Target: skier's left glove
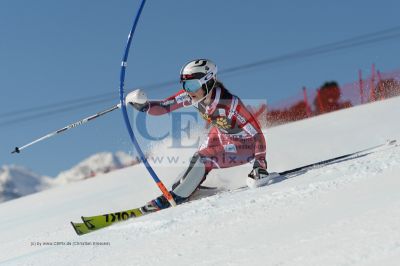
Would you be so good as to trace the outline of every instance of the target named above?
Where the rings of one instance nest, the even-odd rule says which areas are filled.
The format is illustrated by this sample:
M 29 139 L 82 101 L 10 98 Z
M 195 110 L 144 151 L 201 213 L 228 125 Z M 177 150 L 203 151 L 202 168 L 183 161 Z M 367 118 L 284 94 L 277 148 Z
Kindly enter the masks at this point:
M 144 112 L 146 112 L 147 111 L 149 107 L 149 103 L 147 97 L 147 96 L 143 90 L 141 89 L 137 89 L 127 94 L 127 95 L 125 99 L 126 104 L 129 104 L 139 111 Z
M 262 178 L 267 175 L 268 175 L 267 168 L 267 163 L 265 159 L 255 159 L 253 166 L 253 170 L 250 172 L 248 176 L 257 179 Z

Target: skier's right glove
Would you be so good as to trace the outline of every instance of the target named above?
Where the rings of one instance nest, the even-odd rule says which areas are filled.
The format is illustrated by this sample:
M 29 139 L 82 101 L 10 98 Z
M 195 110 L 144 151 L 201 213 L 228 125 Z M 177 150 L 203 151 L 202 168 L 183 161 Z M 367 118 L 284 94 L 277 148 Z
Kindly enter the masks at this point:
M 128 94 L 127 95 L 125 99 L 126 104 L 130 104 L 131 105 L 136 109 L 141 112 L 145 112 L 147 111 L 149 107 L 149 103 L 147 97 L 147 96 L 144 91 L 140 89 L 136 89 Z

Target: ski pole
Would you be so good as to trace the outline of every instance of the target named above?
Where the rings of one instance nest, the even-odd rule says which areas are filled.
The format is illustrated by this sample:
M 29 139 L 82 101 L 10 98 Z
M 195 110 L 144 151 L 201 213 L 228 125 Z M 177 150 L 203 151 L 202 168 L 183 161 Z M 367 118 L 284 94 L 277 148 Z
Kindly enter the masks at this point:
M 48 134 L 29 143 L 21 147 L 15 147 L 15 149 L 10 153 L 19 153 L 24 149 L 34 144 L 51 137 L 64 132 L 68 130 L 76 127 L 86 123 L 99 117 L 103 115 L 113 111 L 119 108 L 120 108 L 120 104 L 117 104 L 110 108 L 103 111 L 97 113 L 91 116 L 85 118 L 81 120 L 66 126 L 62 128 Z

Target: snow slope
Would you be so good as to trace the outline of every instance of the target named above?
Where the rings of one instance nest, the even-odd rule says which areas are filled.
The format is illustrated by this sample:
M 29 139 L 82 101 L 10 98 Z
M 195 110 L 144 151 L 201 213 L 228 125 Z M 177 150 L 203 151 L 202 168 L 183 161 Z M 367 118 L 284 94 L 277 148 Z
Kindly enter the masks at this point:
M 400 148 L 396 147 L 360 158 L 312 170 L 302 175 L 260 189 L 221 193 L 133 220 L 127 221 L 79 238 L 69 224 L 70 220 L 78 221 L 81 215 L 87 216 L 130 208 L 140 205 L 159 194 L 156 187 L 143 166 L 139 165 L 123 169 L 91 179 L 48 190 L 5 203 L 0 205 L 0 265 L 7 265 L 353 265 L 400 265 Z M 388 139 L 400 139 L 400 97 L 381 102 L 365 105 L 270 129 L 267 133 L 269 169 L 280 171 L 378 144 Z M 205 184 L 233 188 L 243 185 L 249 169 L 247 165 L 212 172 Z M 158 165 L 155 170 L 168 187 L 184 168 Z M 186 150 L 179 154 L 184 158 L 194 150 Z

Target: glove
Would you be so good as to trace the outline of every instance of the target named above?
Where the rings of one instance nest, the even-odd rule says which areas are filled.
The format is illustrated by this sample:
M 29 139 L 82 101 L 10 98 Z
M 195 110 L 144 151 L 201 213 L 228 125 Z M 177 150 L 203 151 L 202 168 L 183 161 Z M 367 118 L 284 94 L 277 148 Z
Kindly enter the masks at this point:
M 248 177 L 250 177 L 254 179 L 261 179 L 269 175 L 269 174 L 266 169 L 258 167 L 257 168 L 253 168 L 253 169 L 248 175 Z
M 269 174 L 266 169 L 267 167 L 267 163 L 265 159 L 256 159 L 254 162 L 253 166 L 253 170 L 249 173 L 248 177 L 250 177 L 256 179 L 260 179 L 268 175 Z
M 149 107 L 149 103 L 147 97 L 147 96 L 143 90 L 141 89 L 137 89 L 133 91 L 126 95 L 125 100 L 126 104 L 129 104 L 139 111 L 144 112 L 146 112 L 147 111 Z

